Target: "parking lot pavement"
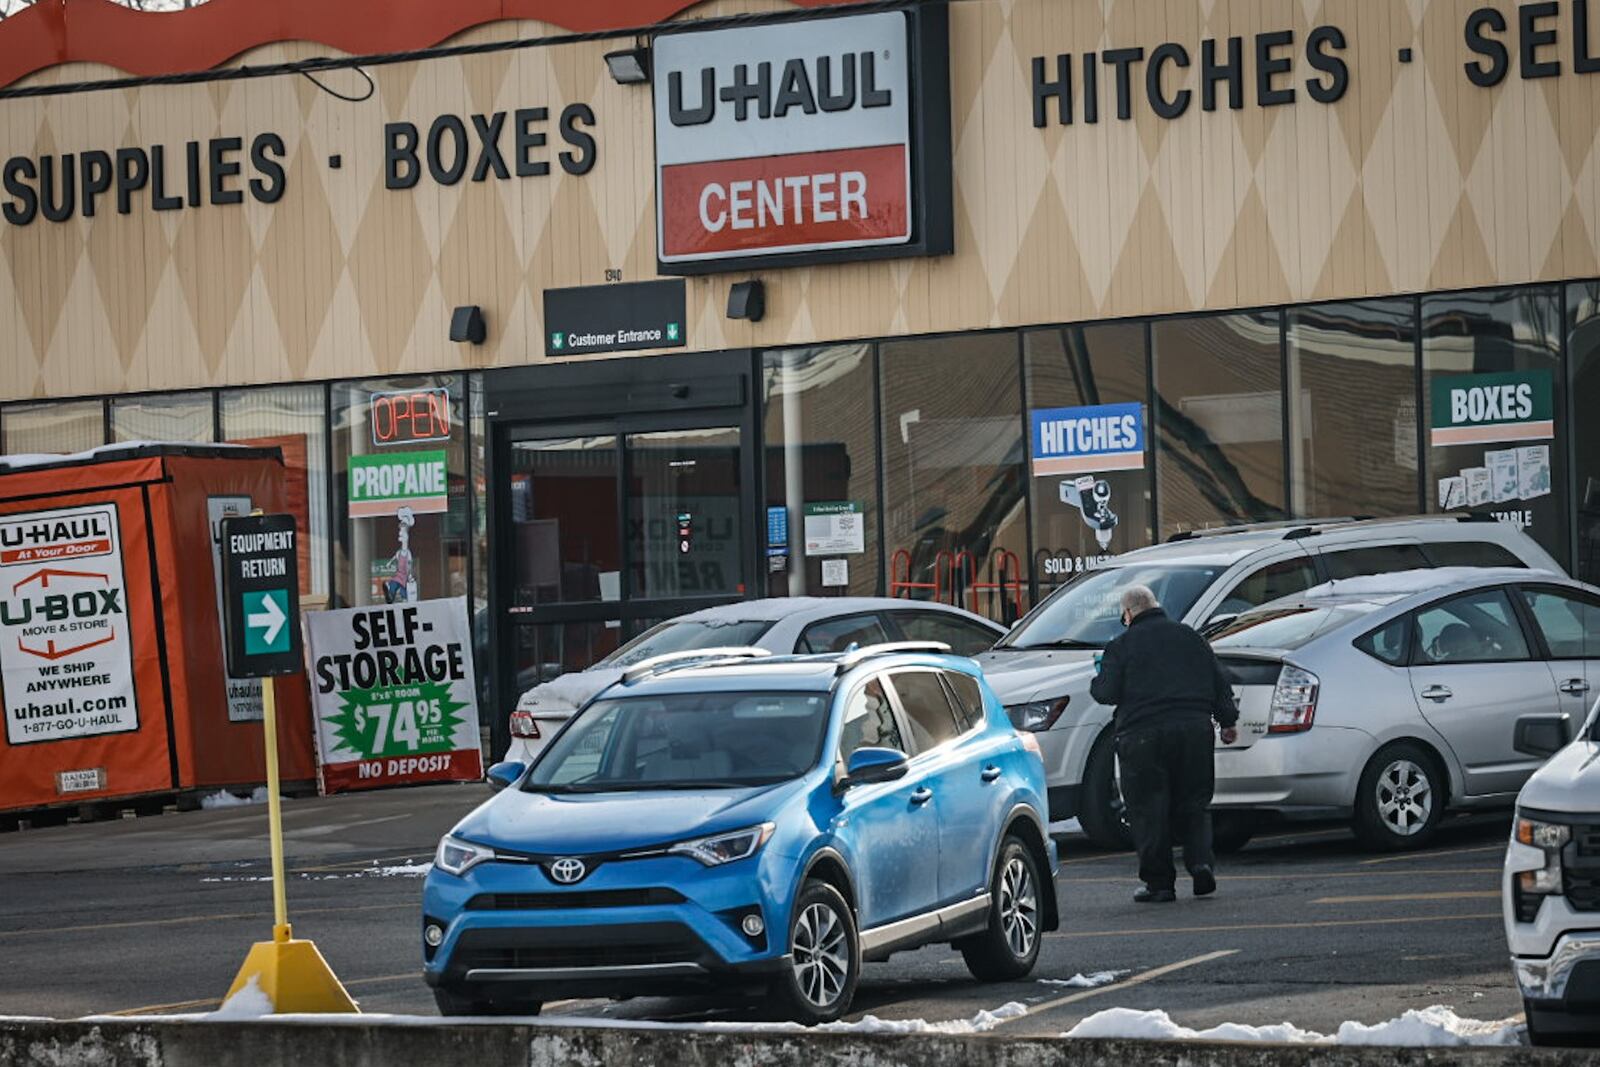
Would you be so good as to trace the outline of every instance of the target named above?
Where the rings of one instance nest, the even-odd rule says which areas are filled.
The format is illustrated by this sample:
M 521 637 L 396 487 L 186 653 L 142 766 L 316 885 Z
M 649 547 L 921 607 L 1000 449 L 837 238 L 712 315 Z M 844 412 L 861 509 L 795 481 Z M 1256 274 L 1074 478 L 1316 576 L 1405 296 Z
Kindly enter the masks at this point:
M 1341 827 L 1271 832 L 1221 864 L 1218 896 L 1199 901 L 1182 892 L 1176 905 L 1134 905 L 1133 857 L 1093 850 L 1079 838 L 1066 838 L 1059 888 L 1064 927 L 1047 939 L 1035 974 L 1028 981 L 982 986 L 969 978 L 957 952 L 934 946 L 867 967 L 853 1013 L 889 1019 L 961 1020 L 1015 1000 L 1029 1011 L 1000 1025 L 1005 1034 L 1056 1034 L 1105 1007 L 1162 1008 L 1184 1025 L 1291 1022 L 1325 1032 L 1350 1019 L 1374 1023 L 1429 1004 L 1446 1004 L 1475 1019 L 1502 1019 L 1521 1011 L 1508 968 L 1499 915 L 1498 876 L 1509 819 L 1495 815 L 1454 822 L 1422 853 L 1377 856 L 1363 852 Z M 270 935 L 264 807 L 254 806 L 0 835 L 0 995 L 0 1013 L 69 1017 L 108 1012 L 208 1010 L 225 990 L 251 942 Z M 296 935 L 313 938 L 368 1012 L 433 1013 L 432 997 L 418 976 L 419 873 L 440 833 L 485 795 L 480 787 L 435 787 L 287 803 L 289 900 Z M 640 1000 L 618 1003 L 583 1001 L 549 1004 L 548 1014 L 696 1020 L 753 1017 L 737 1000 Z M 1061 985 L 1076 974 L 1117 971 L 1117 980 L 1094 990 Z

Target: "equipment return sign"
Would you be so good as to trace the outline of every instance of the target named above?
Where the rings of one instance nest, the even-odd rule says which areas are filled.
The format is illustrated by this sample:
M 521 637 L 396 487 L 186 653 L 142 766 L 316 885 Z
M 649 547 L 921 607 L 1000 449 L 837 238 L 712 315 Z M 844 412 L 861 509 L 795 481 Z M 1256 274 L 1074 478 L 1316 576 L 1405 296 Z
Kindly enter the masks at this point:
M 225 518 L 221 529 L 223 590 L 228 674 L 235 679 L 297 673 L 302 669 L 300 630 L 298 623 L 298 583 L 295 522 L 293 516 L 280 514 Z

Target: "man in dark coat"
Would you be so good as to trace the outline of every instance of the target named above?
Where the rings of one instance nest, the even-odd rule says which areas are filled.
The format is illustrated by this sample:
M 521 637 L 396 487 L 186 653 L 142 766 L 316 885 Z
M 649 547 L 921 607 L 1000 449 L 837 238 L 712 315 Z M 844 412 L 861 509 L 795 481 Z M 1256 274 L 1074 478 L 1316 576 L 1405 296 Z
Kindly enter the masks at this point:
M 1143 904 L 1175 901 L 1174 836 L 1183 844 L 1185 867 L 1191 875 L 1196 896 L 1210 895 L 1216 888 L 1209 807 L 1214 788 L 1214 719 L 1225 744 L 1234 741 L 1237 716 L 1231 682 L 1207 643 L 1195 630 L 1166 616 L 1150 589 L 1138 584 L 1125 590 L 1121 597 L 1122 621 L 1127 630 L 1107 646 L 1090 692 L 1098 703 L 1115 707 L 1115 744 L 1120 766 L 1121 787 L 1139 859 L 1139 877 L 1146 885 L 1133 898 Z

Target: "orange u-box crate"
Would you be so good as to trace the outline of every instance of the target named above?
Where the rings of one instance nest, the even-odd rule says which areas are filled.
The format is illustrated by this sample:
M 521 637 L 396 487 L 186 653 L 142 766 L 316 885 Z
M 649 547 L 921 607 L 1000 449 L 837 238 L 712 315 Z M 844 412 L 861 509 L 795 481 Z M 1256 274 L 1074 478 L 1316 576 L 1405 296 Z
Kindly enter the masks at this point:
M 260 783 L 265 778 L 259 682 L 230 682 L 225 675 L 212 527 L 223 514 L 291 511 L 283 455 L 277 447 L 118 445 L 76 456 L 0 458 L 0 697 L 6 726 L 0 740 L 0 813 Z M 283 780 L 315 781 L 315 761 L 305 675 L 275 679 Z

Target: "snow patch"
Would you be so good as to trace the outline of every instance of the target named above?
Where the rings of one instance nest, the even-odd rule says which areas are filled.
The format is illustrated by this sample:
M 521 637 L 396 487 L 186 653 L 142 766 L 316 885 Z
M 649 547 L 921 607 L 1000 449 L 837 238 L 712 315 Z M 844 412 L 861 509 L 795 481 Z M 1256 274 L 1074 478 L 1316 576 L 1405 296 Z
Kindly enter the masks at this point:
M 1049 833 L 1052 837 L 1071 834 L 1084 834 L 1079 818 L 1075 817 L 1064 821 L 1053 822 L 1049 824 L 1048 829 Z
M 266 787 L 257 787 L 247 798 L 225 790 L 201 797 L 201 805 L 203 809 L 208 810 L 267 803 L 268 795 Z
M 1066 979 L 1038 979 L 1041 984 L 1070 988 L 1097 988 L 1114 982 L 1129 972 L 1125 970 L 1110 970 L 1094 972 L 1087 975 L 1080 973 Z
M 373 875 L 381 877 L 424 877 L 432 870 L 433 866 L 432 862 L 384 866 L 367 871 L 359 872 L 363 875 Z
M 981 1010 L 969 1020 L 953 1020 L 941 1022 L 931 1022 L 922 1019 L 886 1020 L 868 1014 L 858 1021 L 821 1024 L 814 1028 L 818 1032 L 842 1033 L 893 1034 L 939 1034 L 954 1035 L 984 1033 L 1008 1020 L 1026 1015 L 1028 1010 L 1024 1004 L 1013 1001 L 991 1010 Z
M 260 1018 L 274 1013 L 274 1006 L 272 1001 L 259 985 L 258 977 L 252 974 L 246 985 L 228 997 L 219 1008 L 204 1017 L 215 1020 L 232 1020 Z
M 1504 1046 L 1521 1044 L 1522 1026 L 1513 1020 L 1490 1022 L 1462 1018 L 1446 1006 L 1436 1006 L 1408 1011 L 1398 1018 L 1372 1025 L 1347 1020 L 1333 1036 L 1302 1029 L 1287 1022 L 1267 1026 L 1227 1023 L 1200 1031 L 1177 1024 L 1164 1010 L 1141 1011 L 1123 1008 L 1108 1009 L 1085 1018 L 1063 1036 L 1071 1038 L 1127 1038 L 1161 1040 L 1195 1040 L 1390 1046 L 1454 1046 L 1477 1045 Z

